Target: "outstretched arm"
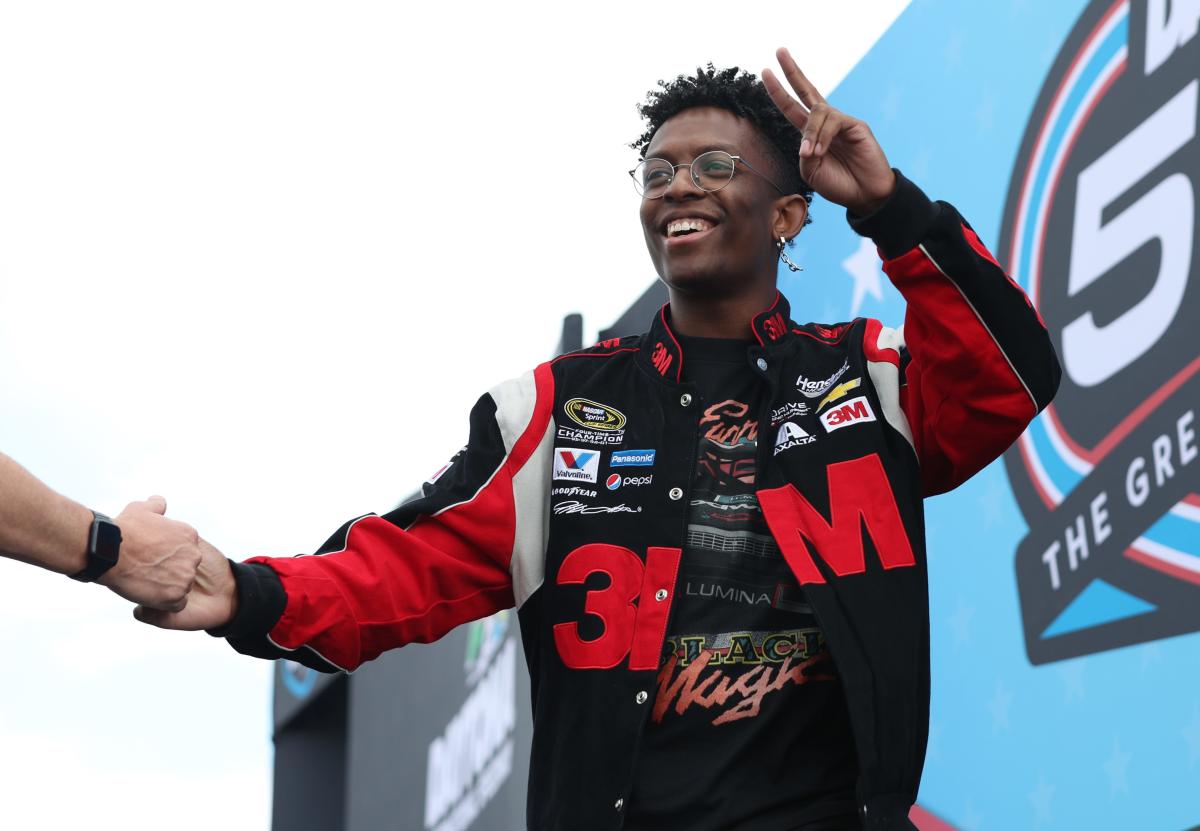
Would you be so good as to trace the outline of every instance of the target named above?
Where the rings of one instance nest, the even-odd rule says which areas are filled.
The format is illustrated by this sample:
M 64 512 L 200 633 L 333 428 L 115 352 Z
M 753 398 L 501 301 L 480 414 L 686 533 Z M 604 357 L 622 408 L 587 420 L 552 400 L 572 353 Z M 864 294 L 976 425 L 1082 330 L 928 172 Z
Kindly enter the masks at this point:
M 93 521 L 92 511 L 54 491 L 6 455 L 0 453 L 0 554 L 70 576 L 83 570 L 87 564 L 88 537 Z M 128 600 L 161 609 L 182 609 L 200 558 L 195 531 L 186 525 L 165 518 L 166 501 L 157 495 L 145 501 L 132 503 L 115 519 L 122 536 L 117 562 L 97 580 Z
M 497 387 L 480 399 L 472 412 L 469 444 L 423 488 L 421 494 L 388 514 L 362 516 L 344 525 L 313 555 L 294 557 L 255 557 L 243 563 L 231 563 L 203 542 L 204 556 L 187 609 L 173 614 L 137 610 L 139 620 L 165 628 L 203 630 L 228 639 L 237 652 L 268 659 L 286 657 L 322 671 L 352 670 L 383 652 L 411 642 L 431 642 L 456 626 L 522 602 L 540 585 L 551 462 L 553 382 L 548 363 L 534 371 Z

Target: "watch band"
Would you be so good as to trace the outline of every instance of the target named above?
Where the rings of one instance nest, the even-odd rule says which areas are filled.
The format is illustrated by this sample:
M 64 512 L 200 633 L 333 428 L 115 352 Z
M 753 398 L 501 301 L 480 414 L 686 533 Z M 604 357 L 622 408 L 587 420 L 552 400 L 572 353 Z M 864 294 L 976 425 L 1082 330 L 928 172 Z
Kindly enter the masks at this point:
M 87 563 L 84 569 L 71 575 L 72 579 L 84 582 L 94 582 L 118 562 L 121 539 L 120 528 L 108 517 L 92 510 L 93 519 L 88 538 Z

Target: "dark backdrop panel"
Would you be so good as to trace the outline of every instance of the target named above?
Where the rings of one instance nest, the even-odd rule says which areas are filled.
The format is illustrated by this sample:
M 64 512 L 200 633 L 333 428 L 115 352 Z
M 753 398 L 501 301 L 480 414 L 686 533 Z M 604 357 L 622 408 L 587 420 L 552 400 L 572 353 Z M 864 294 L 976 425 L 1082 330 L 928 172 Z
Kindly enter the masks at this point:
M 347 762 L 347 831 L 410 831 L 506 831 L 524 827 L 528 758 L 532 732 L 528 674 L 521 651 L 515 612 L 506 612 L 487 620 L 460 627 L 432 646 L 412 645 L 390 653 L 357 671 L 350 680 Z
M 306 698 L 304 709 L 296 711 L 287 726 L 276 730 L 272 828 L 276 831 L 342 831 L 346 798 L 346 753 L 347 677 L 334 675 L 319 691 Z M 277 669 L 277 688 L 281 685 Z

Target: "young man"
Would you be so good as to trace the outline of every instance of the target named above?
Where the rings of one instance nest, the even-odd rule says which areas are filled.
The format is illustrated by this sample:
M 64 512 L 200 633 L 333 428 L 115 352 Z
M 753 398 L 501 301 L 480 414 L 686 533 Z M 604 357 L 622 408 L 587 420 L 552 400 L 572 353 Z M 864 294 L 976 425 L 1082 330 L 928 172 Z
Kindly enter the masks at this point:
M 183 610 L 201 558 L 196 531 L 183 523 L 165 518 L 166 501 L 157 495 L 143 502 L 130 503 L 114 521 L 55 492 L 6 455 L 0 453 L 0 556 L 25 562 L 87 582 L 99 582 L 127 600 L 165 611 Z
M 663 85 L 642 109 L 650 125 L 638 145 L 644 159 L 633 172 L 648 250 L 671 298 L 646 333 L 560 357 L 485 394 L 472 412 L 469 443 L 417 498 L 385 516 L 366 515 L 344 526 L 312 557 L 252 560 L 234 566 L 208 555 L 187 610 L 176 615 L 139 611 L 141 619 L 165 627 L 213 630 L 248 655 L 291 658 L 322 670 L 350 669 L 404 643 L 432 641 L 459 624 L 516 604 L 532 680 L 534 723 L 527 822 L 533 829 L 906 829 L 922 768 L 928 721 L 928 611 L 921 498 L 956 486 L 1001 453 L 1054 394 L 1059 370 L 1048 336 L 1028 302 L 950 205 L 934 202 L 891 168 L 866 125 L 830 107 L 782 50 L 779 57 L 798 102 L 767 72 L 762 86 L 750 75 L 710 70 Z M 795 324 L 775 284 L 779 258 L 806 223 L 812 189 L 847 209 L 854 230 L 873 238 L 908 307 L 903 331 L 862 319 L 838 325 Z

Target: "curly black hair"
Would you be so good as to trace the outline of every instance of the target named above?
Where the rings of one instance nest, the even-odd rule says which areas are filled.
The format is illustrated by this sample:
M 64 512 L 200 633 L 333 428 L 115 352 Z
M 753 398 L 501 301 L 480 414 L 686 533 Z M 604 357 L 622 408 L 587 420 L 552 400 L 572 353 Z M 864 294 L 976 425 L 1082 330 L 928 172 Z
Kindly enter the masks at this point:
M 657 131 L 668 119 L 689 108 L 707 106 L 722 108 L 752 123 L 766 140 L 767 145 L 775 151 L 770 161 L 777 181 L 785 191 L 801 194 L 810 205 L 814 191 L 800 176 L 798 165 L 799 149 L 802 138 L 800 131 L 789 122 L 772 102 L 764 86 L 755 74 L 733 67 L 717 70 L 711 62 L 705 68 L 698 68 L 693 76 L 678 75 L 672 82 L 658 81 L 659 89 L 648 91 L 645 103 L 638 105 L 638 112 L 648 123 L 647 129 L 631 146 L 644 158 L 646 148 Z

